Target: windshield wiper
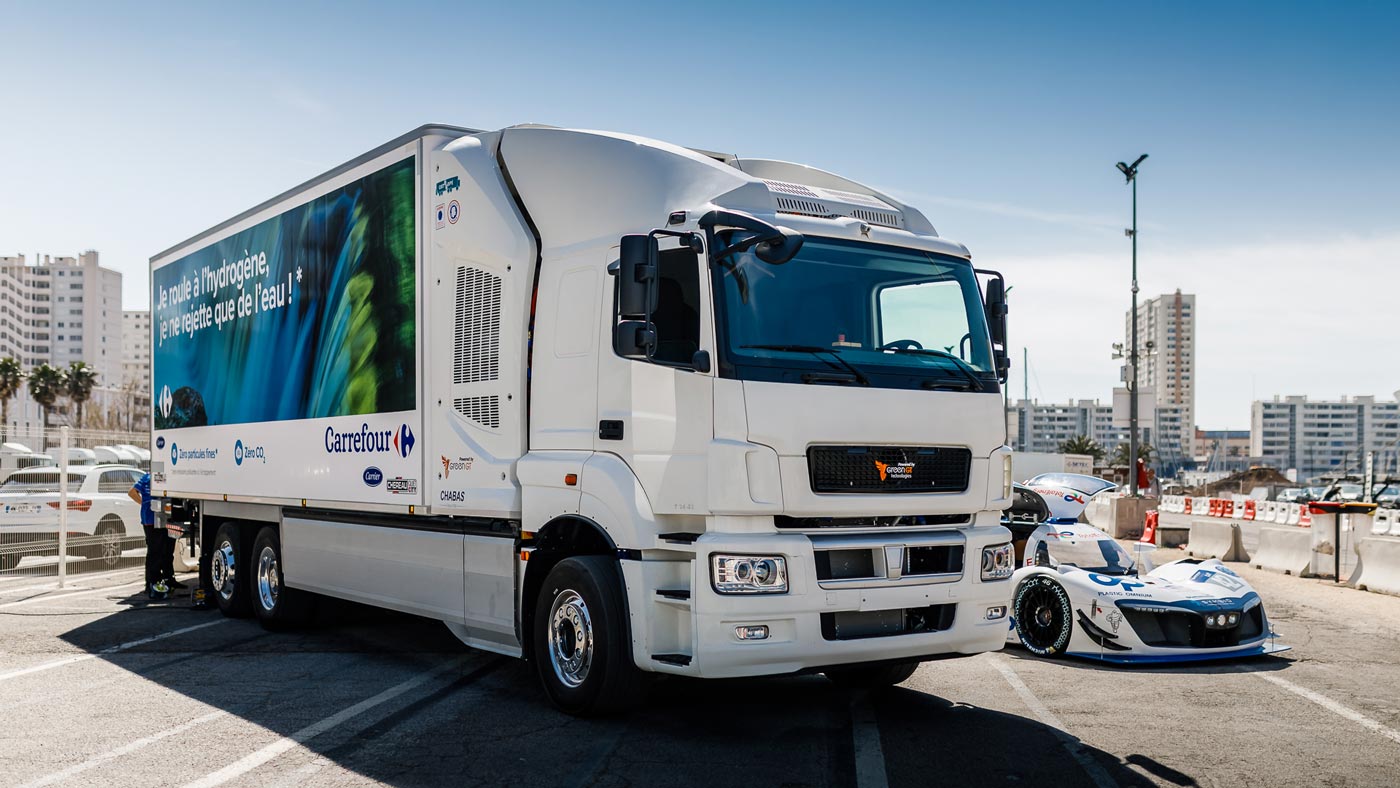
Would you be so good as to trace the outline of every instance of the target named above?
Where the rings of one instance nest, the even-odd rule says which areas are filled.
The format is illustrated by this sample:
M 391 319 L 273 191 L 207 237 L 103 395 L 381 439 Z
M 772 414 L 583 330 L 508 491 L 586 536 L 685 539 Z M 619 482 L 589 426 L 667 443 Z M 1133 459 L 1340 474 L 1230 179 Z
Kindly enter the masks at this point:
M 871 384 L 867 377 L 854 366 L 840 356 L 835 349 L 812 345 L 756 344 L 740 345 L 740 349 L 755 349 L 788 352 L 804 352 L 814 354 L 827 354 L 854 377 L 854 381 L 864 386 L 870 386 Z
M 968 382 L 974 391 L 985 391 L 983 384 L 975 372 L 967 363 L 957 356 L 944 351 L 930 348 L 896 347 L 883 347 L 882 351 L 898 353 L 905 353 L 919 355 L 927 355 L 950 360 L 954 362 L 953 366 Z

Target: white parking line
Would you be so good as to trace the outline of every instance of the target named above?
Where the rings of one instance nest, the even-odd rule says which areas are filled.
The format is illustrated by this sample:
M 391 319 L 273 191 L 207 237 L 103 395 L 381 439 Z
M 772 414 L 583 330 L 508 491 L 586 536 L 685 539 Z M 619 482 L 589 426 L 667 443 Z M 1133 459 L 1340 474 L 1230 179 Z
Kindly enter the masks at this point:
M 1117 783 L 1085 749 L 1085 745 L 1070 733 L 1061 721 L 1041 702 L 1002 657 L 992 657 L 991 662 L 1034 715 L 1044 724 L 1056 730 L 1065 748 L 1098 788 L 1117 788 Z
M 231 620 L 221 617 L 215 620 L 120 644 L 97 652 L 70 656 L 37 665 L 0 674 L 0 681 L 49 670 L 75 663 L 93 659 L 127 650 L 139 646 L 224 623 Z
M 24 784 L 18 788 L 39 788 L 61 782 L 75 775 L 136 751 L 169 737 L 183 733 L 191 729 L 229 714 L 224 710 L 216 710 L 161 732 L 147 736 L 91 758 L 83 762 Z
M 1394 742 L 1400 745 L 1400 732 L 1337 702 L 1321 694 L 1269 673 L 1258 671 L 1249 671 L 1255 676 L 1285 689 Z
M 56 580 L 43 584 L 19 587 L 11 587 L 0 585 L 0 594 L 11 594 L 28 591 L 41 590 L 53 590 L 58 588 Z M 89 582 L 124 575 L 143 572 L 142 567 L 95 575 L 85 575 L 80 578 L 82 582 Z M 72 590 L 83 590 L 89 586 L 71 586 Z
M 76 597 L 83 597 L 120 589 L 144 585 L 144 580 L 72 593 L 49 596 L 43 595 L 16 601 L 0 604 L 0 609 L 5 609 Z
M 315 737 L 320 735 L 373 708 L 391 700 L 424 684 L 446 672 L 460 667 L 466 659 L 464 655 L 418 675 L 360 702 L 302 728 L 288 736 L 284 736 L 225 767 L 185 785 L 184 788 L 214 788 L 251 771 L 284 753 Z
M 859 692 L 852 697 L 851 710 L 856 788 L 888 788 L 888 779 L 877 720 L 867 693 Z

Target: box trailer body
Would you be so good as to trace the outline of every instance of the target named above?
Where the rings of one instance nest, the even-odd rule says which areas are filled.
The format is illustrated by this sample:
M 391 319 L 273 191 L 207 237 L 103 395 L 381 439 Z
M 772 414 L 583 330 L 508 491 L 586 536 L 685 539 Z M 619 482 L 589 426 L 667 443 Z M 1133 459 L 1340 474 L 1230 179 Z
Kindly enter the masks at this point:
M 919 212 L 856 182 L 800 165 L 709 154 L 629 135 L 529 126 L 487 132 L 427 125 L 153 258 L 153 489 L 177 511 L 199 512 L 220 604 L 267 598 L 268 585 L 350 599 L 440 619 L 471 646 L 553 662 L 567 685 L 580 666 L 557 666 L 595 634 L 577 623 L 582 604 L 543 607 L 553 623 L 538 621 L 535 609 L 550 571 L 571 555 L 601 556 L 611 563 L 625 608 L 628 660 L 641 670 L 711 677 L 772 674 L 994 650 L 1004 641 L 1007 583 L 1000 578 L 1011 473 L 997 373 L 1004 370 L 1004 332 L 998 344 L 967 249 L 940 238 Z M 627 237 L 651 243 L 649 283 L 628 291 Z M 252 535 L 270 528 L 278 535 L 272 574 L 257 562 Z M 766 262 L 783 243 L 751 234 L 778 227 L 801 245 L 792 261 Z M 643 316 L 623 312 L 631 291 L 651 298 Z M 904 338 L 920 332 L 941 338 L 934 349 Z M 821 345 L 793 341 L 818 333 Z

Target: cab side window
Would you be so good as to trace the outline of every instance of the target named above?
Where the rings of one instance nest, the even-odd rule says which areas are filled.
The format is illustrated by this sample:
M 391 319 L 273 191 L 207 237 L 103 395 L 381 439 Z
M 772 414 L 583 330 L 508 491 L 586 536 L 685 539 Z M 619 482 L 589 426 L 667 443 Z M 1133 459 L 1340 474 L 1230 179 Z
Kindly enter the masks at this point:
M 700 294 L 699 261 L 697 255 L 687 247 L 661 251 L 658 260 L 658 275 L 657 306 L 653 314 L 658 341 L 653 357 L 658 362 L 689 365 L 700 346 Z

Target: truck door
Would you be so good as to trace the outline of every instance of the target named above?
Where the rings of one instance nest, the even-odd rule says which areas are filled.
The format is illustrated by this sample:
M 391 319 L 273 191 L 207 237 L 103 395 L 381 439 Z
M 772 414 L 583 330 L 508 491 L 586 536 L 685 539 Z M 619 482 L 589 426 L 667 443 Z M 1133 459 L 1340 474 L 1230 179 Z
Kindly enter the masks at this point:
M 633 469 L 656 513 L 693 514 L 703 510 L 707 483 L 706 450 L 713 433 L 713 372 L 697 370 L 696 351 L 704 351 L 714 358 L 714 337 L 709 280 L 700 255 L 665 238 L 660 252 L 657 306 L 653 314 L 658 342 L 651 361 L 623 358 L 608 346 L 599 353 L 598 433 L 594 450 L 618 455 Z M 604 289 L 612 310 L 612 286 Z M 619 248 L 613 247 L 611 260 L 617 260 Z

